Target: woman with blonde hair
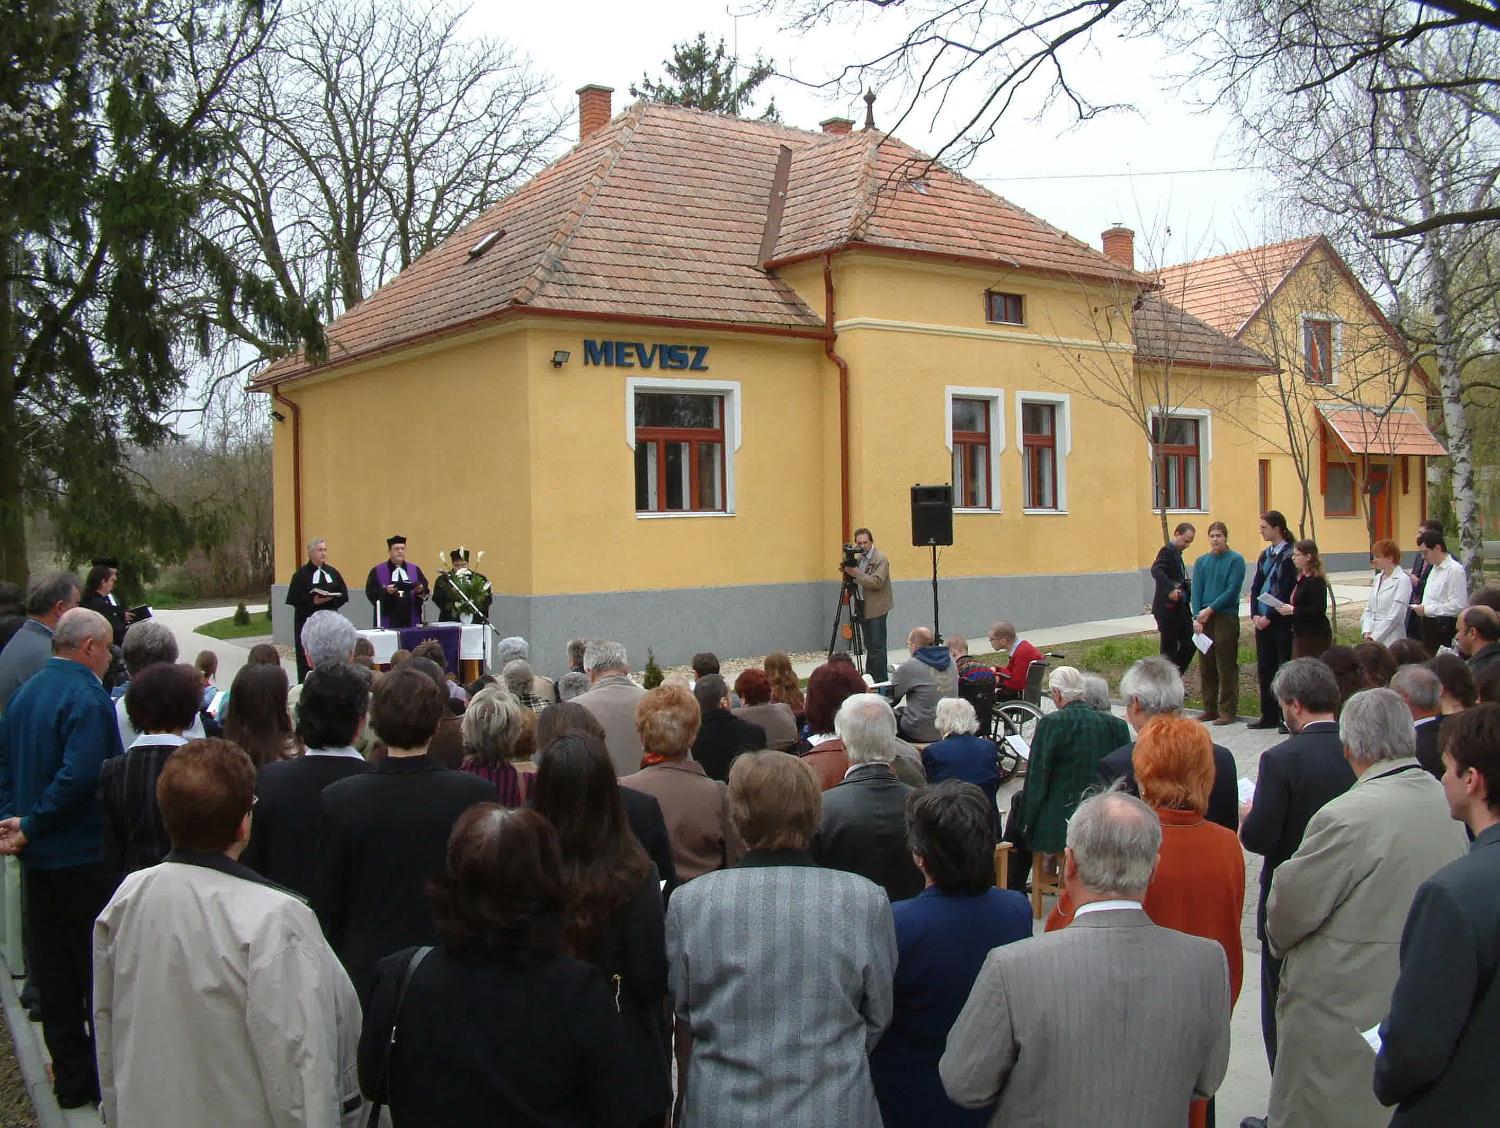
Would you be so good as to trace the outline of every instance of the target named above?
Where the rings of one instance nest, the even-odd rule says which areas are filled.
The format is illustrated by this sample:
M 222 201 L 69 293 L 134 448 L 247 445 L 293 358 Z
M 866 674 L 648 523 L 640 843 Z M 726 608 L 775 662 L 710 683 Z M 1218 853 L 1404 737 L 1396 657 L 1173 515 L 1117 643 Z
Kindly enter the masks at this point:
M 1141 799 L 1154 809 L 1163 826 L 1163 838 L 1157 867 L 1142 907 L 1156 925 L 1220 942 L 1228 961 L 1231 1001 L 1237 1000 L 1243 977 L 1241 926 L 1245 889 L 1245 863 L 1238 837 L 1228 829 L 1206 820 L 1206 811 L 1215 773 L 1212 741 L 1204 725 L 1180 716 L 1166 714 L 1151 718 L 1139 732 L 1131 758 Z M 1047 931 L 1065 927 L 1074 919 L 1071 898 L 1065 894 L 1047 922 Z M 1193 1102 L 1190 1125 L 1206 1124 L 1208 1102 Z
M 461 721 L 464 754 L 460 769 L 496 784 L 499 802 L 505 807 L 519 807 L 529 802 L 534 788 L 536 767 L 531 761 L 536 714 L 500 685 L 491 685 L 477 693 L 470 701 Z

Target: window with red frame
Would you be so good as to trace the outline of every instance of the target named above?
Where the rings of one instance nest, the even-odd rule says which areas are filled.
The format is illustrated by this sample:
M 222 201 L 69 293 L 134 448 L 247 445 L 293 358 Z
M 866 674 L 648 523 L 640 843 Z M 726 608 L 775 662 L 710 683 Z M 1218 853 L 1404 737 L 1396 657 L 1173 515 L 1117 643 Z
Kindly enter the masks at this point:
M 952 402 L 952 427 L 951 438 L 953 454 L 952 477 L 955 490 L 954 505 L 959 508 L 990 508 L 992 504 L 991 457 L 991 404 L 989 400 L 954 398 Z
M 1326 384 L 1332 382 L 1334 371 L 1334 324 L 1331 320 L 1309 318 L 1304 320 L 1304 356 L 1307 381 Z
M 1019 325 L 1025 324 L 1023 295 L 1008 293 L 986 292 L 986 319 L 990 322 Z
M 1025 488 L 1025 509 L 1057 509 L 1057 405 L 1048 403 L 1022 403 L 1023 477 Z
M 724 397 L 720 395 L 653 392 L 635 393 L 635 434 L 636 506 L 638 512 L 721 512 L 725 510 Z
M 1201 509 L 1201 501 L 1199 419 L 1157 415 L 1152 420 L 1152 437 L 1154 449 L 1154 507 L 1158 509 Z
M 1353 467 L 1343 461 L 1340 452 L 1326 425 L 1321 425 L 1320 430 L 1321 464 L 1321 484 L 1324 501 L 1325 516 L 1357 516 L 1356 482 Z

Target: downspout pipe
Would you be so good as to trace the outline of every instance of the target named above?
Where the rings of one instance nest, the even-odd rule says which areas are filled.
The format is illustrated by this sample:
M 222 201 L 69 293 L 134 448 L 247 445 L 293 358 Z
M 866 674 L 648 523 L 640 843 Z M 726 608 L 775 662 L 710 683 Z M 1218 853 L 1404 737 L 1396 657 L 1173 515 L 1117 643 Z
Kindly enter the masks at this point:
M 302 414 L 299 404 L 284 397 L 279 383 L 272 386 L 271 391 L 275 401 L 287 407 L 291 413 L 293 458 L 293 501 L 294 535 L 297 552 L 301 552 L 303 543 L 302 512 Z
M 832 273 L 832 254 L 826 250 L 821 256 L 825 296 L 825 354 L 838 368 L 839 418 L 839 448 L 842 543 L 850 543 L 851 535 L 849 408 L 849 365 L 836 351 L 837 335 L 835 328 L 835 294 Z

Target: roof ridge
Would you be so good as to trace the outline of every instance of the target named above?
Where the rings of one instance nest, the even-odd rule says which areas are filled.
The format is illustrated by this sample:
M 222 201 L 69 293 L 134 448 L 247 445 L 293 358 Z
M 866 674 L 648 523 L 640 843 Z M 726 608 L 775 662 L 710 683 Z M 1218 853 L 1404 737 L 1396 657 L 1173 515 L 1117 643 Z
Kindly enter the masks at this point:
M 559 264 L 564 253 L 571 242 L 591 204 L 605 184 L 644 116 L 645 102 L 639 100 L 626 111 L 614 138 L 609 142 L 601 159 L 579 192 L 577 199 L 537 261 L 537 265 L 515 290 L 510 299 L 512 303 L 525 305 L 534 300 Z
M 862 241 L 879 205 L 880 191 L 878 172 L 880 148 L 886 138 L 883 134 L 872 130 L 864 146 L 864 152 L 858 171 L 858 180 L 852 209 L 844 235 L 844 241 Z
M 1180 270 L 1192 266 L 1198 266 L 1221 260 L 1241 257 L 1268 250 L 1300 244 L 1314 243 L 1326 237 L 1319 233 L 1292 238 L 1227 252 L 1199 259 L 1189 260 L 1185 262 L 1159 267 L 1149 273 L 1157 274 L 1168 271 Z

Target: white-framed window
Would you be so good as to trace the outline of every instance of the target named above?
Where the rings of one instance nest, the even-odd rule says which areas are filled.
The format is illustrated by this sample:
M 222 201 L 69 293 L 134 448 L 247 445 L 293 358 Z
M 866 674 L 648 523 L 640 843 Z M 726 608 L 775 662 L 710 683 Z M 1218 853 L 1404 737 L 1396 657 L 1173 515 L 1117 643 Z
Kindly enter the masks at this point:
M 945 389 L 945 433 L 948 447 L 952 455 L 952 477 L 955 508 L 970 511 L 998 512 L 1001 508 L 999 455 L 1005 450 L 1004 391 L 1000 389 L 948 385 Z
M 1332 385 L 1338 383 L 1338 370 L 1343 344 L 1343 322 L 1336 314 L 1308 311 L 1300 315 L 1302 331 L 1302 359 L 1304 378 L 1310 383 Z
M 1061 513 L 1067 511 L 1067 463 L 1071 450 L 1070 396 L 1066 394 L 1022 391 L 1016 393 L 1017 442 L 1022 462 L 1023 511 L 1029 513 Z
M 734 463 L 741 444 L 740 382 L 634 377 L 626 378 L 625 411 L 626 442 L 634 451 L 635 502 L 638 517 L 731 515 L 734 511 Z
M 1152 476 L 1152 505 L 1154 509 L 1164 508 L 1169 512 L 1206 512 L 1209 508 L 1209 468 L 1212 458 L 1212 416 L 1209 410 L 1179 407 L 1166 411 L 1157 407 L 1150 407 Z

